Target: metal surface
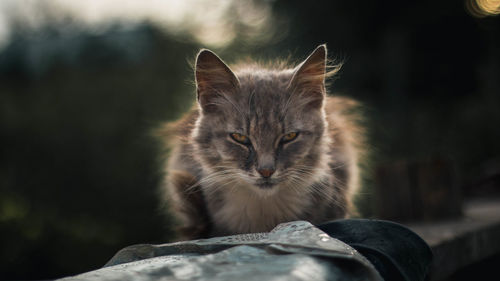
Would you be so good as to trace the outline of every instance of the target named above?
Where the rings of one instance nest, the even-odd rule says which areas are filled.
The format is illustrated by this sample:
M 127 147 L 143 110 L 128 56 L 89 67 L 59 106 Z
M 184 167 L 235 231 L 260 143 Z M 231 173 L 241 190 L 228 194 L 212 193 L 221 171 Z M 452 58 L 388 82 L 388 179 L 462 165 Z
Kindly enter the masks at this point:
M 298 221 L 279 225 L 270 233 L 247 234 L 158 245 L 137 245 L 128 247 L 120 251 L 106 264 L 104 268 L 75 276 L 62 279 L 63 280 L 260 280 L 383 280 L 372 264 L 351 247 L 340 241 L 332 238 L 306 221 Z

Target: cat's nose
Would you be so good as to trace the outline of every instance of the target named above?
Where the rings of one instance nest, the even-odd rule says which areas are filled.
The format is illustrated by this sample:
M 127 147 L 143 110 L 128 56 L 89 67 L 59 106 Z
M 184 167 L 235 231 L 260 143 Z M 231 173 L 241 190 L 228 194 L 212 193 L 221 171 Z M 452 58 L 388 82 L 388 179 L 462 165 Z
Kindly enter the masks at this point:
M 276 171 L 273 169 L 265 168 L 263 169 L 259 169 L 258 171 L 264 178 L 268 178 Z

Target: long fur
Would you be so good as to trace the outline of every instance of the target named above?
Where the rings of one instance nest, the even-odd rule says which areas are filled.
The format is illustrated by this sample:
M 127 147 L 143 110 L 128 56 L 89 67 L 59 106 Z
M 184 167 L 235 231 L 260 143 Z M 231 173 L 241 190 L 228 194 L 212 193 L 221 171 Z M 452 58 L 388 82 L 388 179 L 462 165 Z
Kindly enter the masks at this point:
M 279 223 L 294 220 L 306 220 L 317 223 L 346 216 L 353 212 L 351 200 L 359 184 L 359 173 L 358 162 L 362 145 L 362 130 L 358 124 L 355 109 L 358 104 L 349 99 L 338 97 L 327 97 L 325 79 L 338 71 L 338 67 L 329 68 L 327 62 L 326 47 L 322 44 L 305 61 L 293 68 L 283 67 L 284 63 L 279 63 L 277 67 L 261 67 L 254 63 L 229 67 L 210 51 L 204 50 L 199 53 L 195 71 L 199 103 L 179 121 L 164 125 L 162 136 L 171 151 L 166 167 L 167 174 L 163 195 L 171 210 L 179 220 L 181 237 L 187 239 L 242 233 L 269 231 Z M 234 132 L 246 135 L 252 143 L 248 145 L 235 142 L 229 135 Z M 268 179 L 263 179 L 257 169 L 271 165 L 275 173 Z M 291 131 L 298 132 L 298 138 L 288 143 L 280 142 L 281 137 Z M 262 187 L 263 180 L 271 185 Z

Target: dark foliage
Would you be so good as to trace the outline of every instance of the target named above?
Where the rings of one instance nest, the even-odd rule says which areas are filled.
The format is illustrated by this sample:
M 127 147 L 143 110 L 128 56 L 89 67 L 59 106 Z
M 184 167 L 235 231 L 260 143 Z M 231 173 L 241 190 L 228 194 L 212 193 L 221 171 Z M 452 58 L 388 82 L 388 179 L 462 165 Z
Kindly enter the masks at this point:
M 170 231 L 168 220 L 161 211 L 157 191 L 162 172 L 158 165 L 161 159 L 157 143 L 150 137 L 152 128 L 160 121 L 175 117 L 188 106 L 192 96 L 190 83 L 185 82 L 191 74 L 185 58 L 196 51 L 192 46 L 168 38 L 150 26 L 144 25 L 127 31 L 117 27 L 99 36 L 76 30 L 70 36 L 41 29 L 42 38 L 19 35 L 0 55 L 1 129 L 1 145 L 0 179 L 2 216 L 0 220 L 2 275 L 8 278 L 53 278 L 101 267 L 120 247 L 136 243 L 158 243 L 168 240 Z M 29 57 L 37 50 L 42 50 L 38 57 Z

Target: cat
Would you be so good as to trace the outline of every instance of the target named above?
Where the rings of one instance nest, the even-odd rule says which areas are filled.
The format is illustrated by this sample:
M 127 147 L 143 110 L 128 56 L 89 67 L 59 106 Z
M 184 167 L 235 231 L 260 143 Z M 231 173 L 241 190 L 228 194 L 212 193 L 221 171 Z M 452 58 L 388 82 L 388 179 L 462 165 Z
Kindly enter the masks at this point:
M 195 65 L 195 78 L 197 94 L 197 102 L 194 108 L 178 121 L 166 124 L 162 130 L 162 137 L 166 139 L 170 149 L 163 195 L 171 211 L 180 222 L 179 233 L 184 240 L 245 233 L 266 232 L 272 230 L 279 223 L 297 220 L 305 220 L 316 223 L 345 217 L 353 212 L 352 199 L 359 184 L 359 160 L 361 149 L 362 128 L 357 124 L 357 114 L 353 113 L 357 103 L 347 98 L 327 96 L 325 82 L 326 78 L 336 73 L 341 66 L 328 66 L 326 45 L 320 45 L 298 66 L 290 67 L 284 62 L 264 66 L 248 62 L 230 67 L 211 51 L 204 48 L 197 54 Z

